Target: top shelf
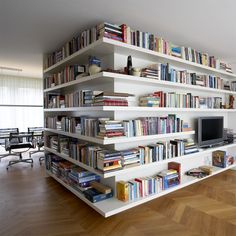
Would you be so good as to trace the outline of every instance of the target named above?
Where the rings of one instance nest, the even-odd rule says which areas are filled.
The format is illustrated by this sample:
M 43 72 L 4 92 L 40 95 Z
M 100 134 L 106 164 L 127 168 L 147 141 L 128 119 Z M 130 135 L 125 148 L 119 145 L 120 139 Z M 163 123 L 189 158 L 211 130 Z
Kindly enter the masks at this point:
M 200 70 L 205 73 L 212 74 L 229 79 L 233 79 L 236 78 L 236 74 L 233 74 L 220 70 L 203 65 L 192 62 L 179 58 L 154 51 L 147 49 L 135 46 L 121 42 L 106 38 L 101 38 L 95 42 L 71 55 L 52 66 L 43 71 L 46 73 L 54 73 L 58 72 L 63 69 L 67 65 L 78 63 L 83 63 L 85 60 L 85 56 L 94 55 L 98 56 L 102 56 L 114 53 L 122 54 L 127 55 L 131 55 L 134 57 L 140 57 L 143 59 L 155 61 L 158 59 L 158 62 L 165 63 L 170 63 L 176 66 L 183 66 L 188 67 L 188 69 L 196 70 Z

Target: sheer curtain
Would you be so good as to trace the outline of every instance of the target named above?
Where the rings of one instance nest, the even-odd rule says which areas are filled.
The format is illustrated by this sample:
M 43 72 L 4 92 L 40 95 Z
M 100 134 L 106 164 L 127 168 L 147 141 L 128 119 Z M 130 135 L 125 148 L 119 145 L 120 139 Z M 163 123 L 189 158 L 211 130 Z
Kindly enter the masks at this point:
M 7 75 L 0 75 L 0 128 L 19 128 L 20 131 L 27 131 L 27 127 L 43 127 L 43 83 L 42 79 L 22 77 Z

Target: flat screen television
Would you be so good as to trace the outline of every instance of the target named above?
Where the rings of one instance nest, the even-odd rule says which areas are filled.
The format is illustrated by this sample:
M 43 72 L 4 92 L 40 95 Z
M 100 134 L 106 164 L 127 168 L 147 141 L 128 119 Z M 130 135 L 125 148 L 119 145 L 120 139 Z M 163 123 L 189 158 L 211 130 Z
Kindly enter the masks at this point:
M 216 116 L 212 117 L 199 117 L 198 120 L 198 133 L 197 131 L 198 139 L 198 143 L 199 147 L 207 147 L 216 145 L 223 142 L 224 140 L 224 117 L 222 116 Z

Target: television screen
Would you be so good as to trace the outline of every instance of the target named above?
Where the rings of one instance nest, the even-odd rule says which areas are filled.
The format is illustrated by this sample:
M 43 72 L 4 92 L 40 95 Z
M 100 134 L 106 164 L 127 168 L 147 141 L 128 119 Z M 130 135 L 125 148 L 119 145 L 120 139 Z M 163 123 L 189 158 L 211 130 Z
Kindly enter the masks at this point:
M 198 120 L 198 144 L 200 147 L 209 146 L 217 144 L 224 141 L 224 122 L 223 117 L 200 117 Z

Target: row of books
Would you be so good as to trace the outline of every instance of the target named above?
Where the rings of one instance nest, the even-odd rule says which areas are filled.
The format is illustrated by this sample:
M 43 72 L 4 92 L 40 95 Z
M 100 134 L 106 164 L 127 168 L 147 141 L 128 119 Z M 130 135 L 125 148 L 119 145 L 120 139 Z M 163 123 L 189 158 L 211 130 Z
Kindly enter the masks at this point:
M 67 117 L 63 116 L 49 117 L 45 117 L 45 124 L 47 128 L 55 129 L 60 130 L 67 132 L 76 133 L 87 136 L 98 137 L 104 138 L 105 137 L 111 138 L 121 136 L 132 137 L 137 136 L 150 135 L 170 133 L 181 132 L 183 131 L 183 121 L 174 114 L 170 114 L 165 117 L 144 117 L 134 120 L 112 120 L 109 118 L 101 118 L 79 117 Z
M 187 84 L 196 85 L 213 88 L 219 89 L 223 89 L 223 79 L 217 76 L 202 74 L 198 74 L 191 72 L 186 71 L 188 70 L 179 70 L 175 68 L 168 63 L 166 64 L 161 64 L 160 67 L 160 79 L 162 80 Z
M 203 53 L 189 47 L 179 46 L 173 44 L 158 36 L 158 37 L 148 32 L 143 32 L 138 30 L 134 30 L 125 24 L 119 25 L 104 22 L 84 31 L 77 36 L 72 39 L 68 42 L 61 48 L 54 52 L 48 55 L 45 61 L 45 68 L 49 67 L 70 55 L 94 42 L 100 38 L 105 37 L 140 47 L 159 52 L 165 54 L 177 57 L 182 58 L 189 61 L 207 66 L 232 73 L 232 69 L 230 65 L 226 63 L 219 59 L 217 59 L 213 56 L 209 56 L 207 53 Z
M 125 201 L 123 202 L 136 200 L 151 195 L 160 193 L 162 191 L 180 184 L 180 171 L 181 167 L 180 163 L 173 162 L 169 162 L 171 163 L 168 163 L 168 169 L 162 171 L 156 175 L 152 176 L 142 177 L 133 179 L 129 181 L 118 181 L 117 184 L 117 196 L 118 200 Z
M 123 37 L 124 33 L 122 26 L 120 26 L 113 24 L 105 22 L 103 22 L 78 34 L 77 36 L 73 37 L 70 41 L 66 42 L 63 46 L 54 52 L 50 54 L 48 54 L 45 63 L 44 67 L 47 68 L 62 60 L 76 52 L 86 47 L 97 40 L 104 37 L 110 38 L 114 40 L 123 41 Z
M 98 169 L 104 172 L 121 169 L 122 168 L 128 168 L 149 163 L 156 162 L 181 156 L 193 153 L 198 152 L 198 148 L 192 139 L 176 139 L 167 141 L 159 142 L 145 146 L 139 146 L 135 148 L 128 149 L 120 151 L 108 150 L 104 148 L 97 145 L 93 145 L 86 143 L 81 143 L 76 139 L 71 138 L 63 136 L 54 135 L 50 135 L 47 140 L 46 145 L 54 150 L 91 167 L 95 169 Z
M 44 97 L 44 107 L 47 108 L 60 108 L 73 107 L 77 107 L 81 106 L 80 91 L 76 91 L 71 93 L 63 95 L 51 94 L 46 94 Z
M 76 80 L 77 76 L 79 75 L 84 76 L 88 74 L 86 72 L 89 70 L 86 70 L 86 66 L 84 65 L 80 65 L 74 64 L 76 65 L 66 65 L 64 69 L 61 71 L 57 73 L 51 75 L 47 75 L 44 80 L 44 87 L 45 89 L 54 87 L 71 81 Z
M 82 194 L 89 200 L 94 203 L 113 197 L 113 192 L 111 188 L 98 182 L 101 180 L 99 176 L 84 169 L 75 165 L 70 162 L 63 159 L 55 155 L 47 154 L 46 157 L 46 166 L 47 170 L 52 172 L 56 177 L 60 179 L 68 185 L 72 187 L 76 190 Z
M 173 140 L 166 141 L 160 142 L 155 143 L 157 144 L 153 144 L 145 146 L 138 146 L 139 150 L 140 158 L 141 163 L 146 164 L 163 160 L 170 159 L 181 156 L 197 152 L 199 152 L 197 146 L 192 139 L 175 139 Z
M 123 26 L 124 30 L 124 37 L 123 41 L 128 43 L 132 45 L 140 47 L 159 52 L 165 54 L 184 59 L 195 63 L 200 64 L 221 70 L 228 71 L 226 72 L 232 73 L 232 69 L 230 65 L 226 63 L 219 59 L 217 59 L 213 56 L 209 56 L 207 53 L 203 53 L 196 50 L 190 47 L 178 46 L 171 43 L 160 37 L 158 37 L 153 34 L 147 32 L 143 32 L 138 30 L 134 30 L 130 29 L 130 26 Z
M 141 96 L 139 99 L 139 104 L 140 106 L 151 107 L 163 107 L 184 108 L 206 108 L 211 109 L 216 108 L 220 109 L 222 104 L 222 98 L 220 97 L 204 97 L 194 96 L 190 93 L 184 94 L 185 93 L 168 92 L 158 91 L 153 93 L 145 96 Z
M 120 93 L 104 91 L 81 90 L 80 90 L 64 95 L 50 94 L 46 94 L 44 99 L 45 103 L 45 108 L 56 108 L 75 107 L 79 107 L 100 106 L 123 106 L 134 105 L 135 98 L 132 94 L 124 93 Z
M 70 41 L 66 42 L 63 46 L 52 53 L 47 55 L 47 57 L 45 61 L 44 67 L 47 68 L 53 65 L 71 55 L 81 49 L 86 47 L 90 44 L 94 42 L 98 39 L 97 30 L 96 26 L 89 29 L 85 30 L 76 36 L 71 39 Z

